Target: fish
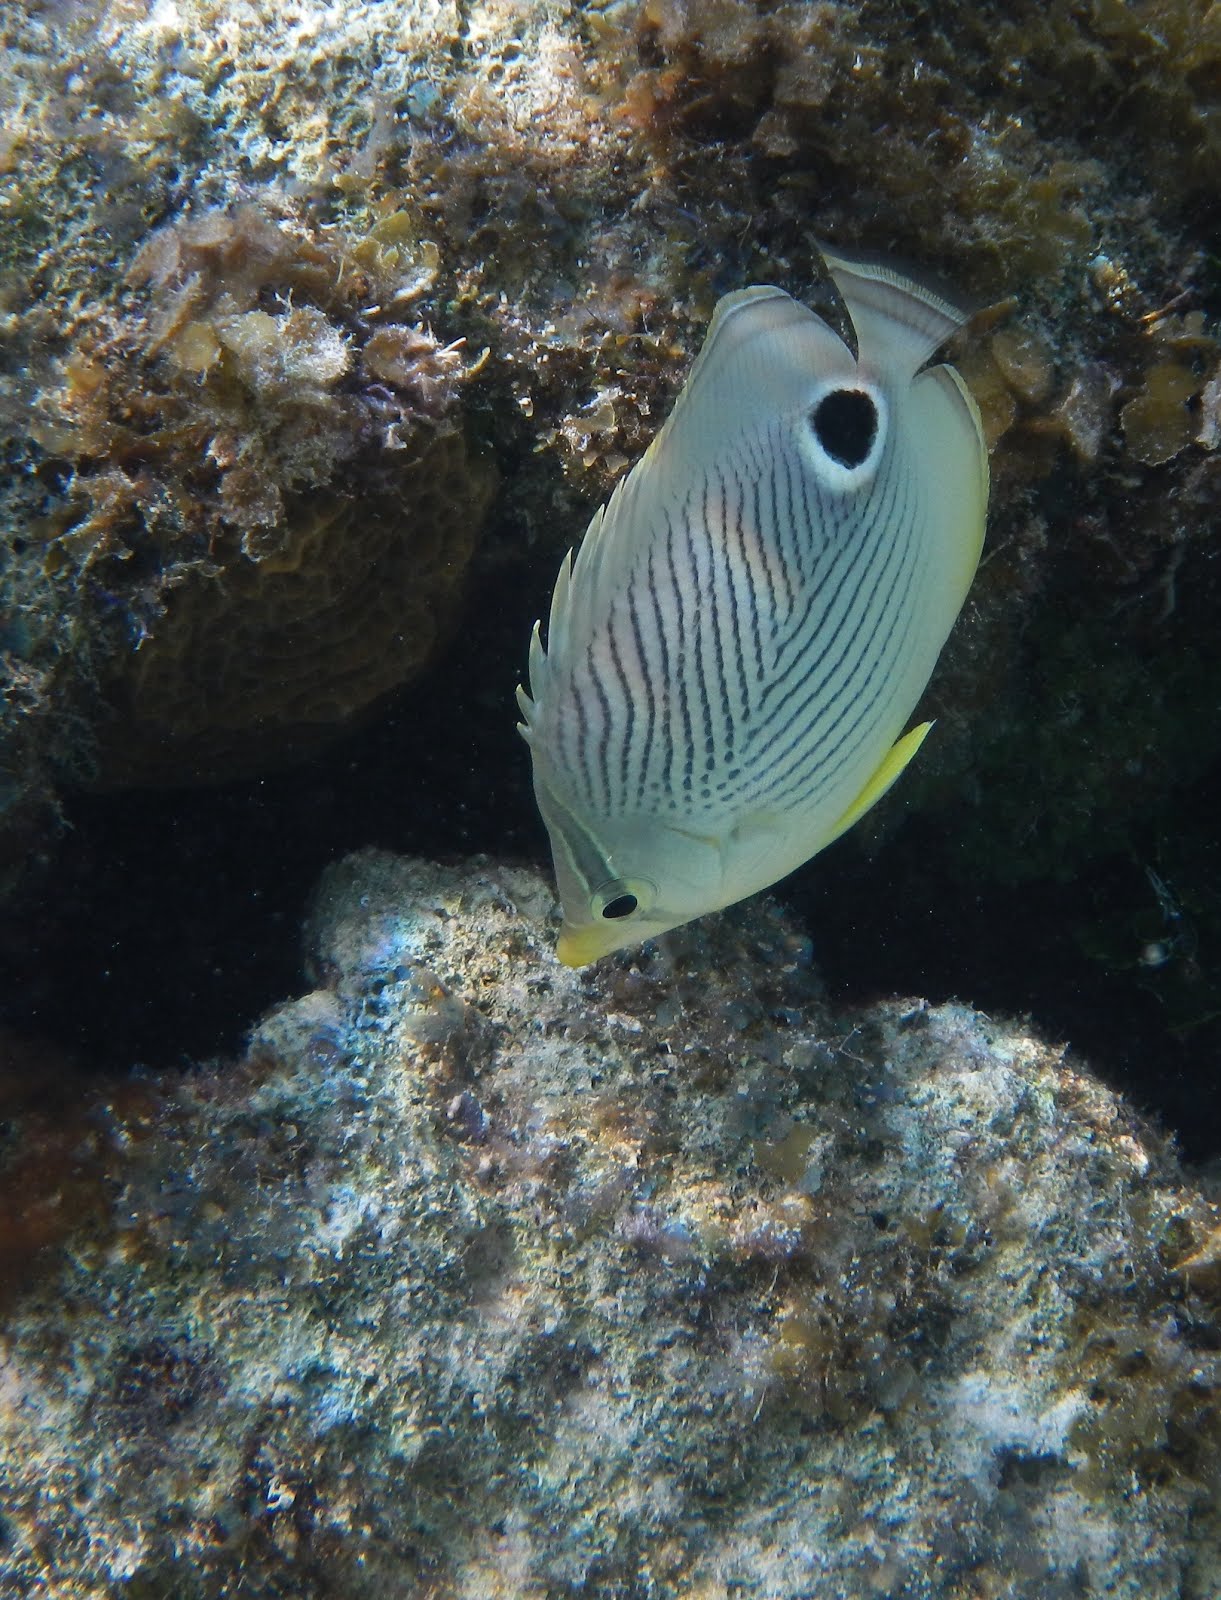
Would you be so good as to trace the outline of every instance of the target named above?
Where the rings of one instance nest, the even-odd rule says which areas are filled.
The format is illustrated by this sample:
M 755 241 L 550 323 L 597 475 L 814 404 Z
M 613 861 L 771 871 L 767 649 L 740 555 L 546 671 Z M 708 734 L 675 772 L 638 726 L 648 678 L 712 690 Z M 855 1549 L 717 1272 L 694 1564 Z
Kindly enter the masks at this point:
M 779 287 L 749 286 L 719 300 L 701 350 L 665 424 L 559 566 L 544 643 L 538 622 L 529 643 L 528 689 L 518 686 L 519 730 L 530 747 L 535 797 L 549 836 L 563 918 L 555 952 L 563 964 L 580 967 L 736 902 L 779 881 L 838 838 L 883 796 L 915 756 L 933 724 L 907 726 L 966 598 L 983 548 L 989 486 L 988 456 L 978 411 L 958 371 L 932 359 L 969 316 L 949 300 L 889 266 L 824 250 L 826 268 L 848 318 L 844 333 Z

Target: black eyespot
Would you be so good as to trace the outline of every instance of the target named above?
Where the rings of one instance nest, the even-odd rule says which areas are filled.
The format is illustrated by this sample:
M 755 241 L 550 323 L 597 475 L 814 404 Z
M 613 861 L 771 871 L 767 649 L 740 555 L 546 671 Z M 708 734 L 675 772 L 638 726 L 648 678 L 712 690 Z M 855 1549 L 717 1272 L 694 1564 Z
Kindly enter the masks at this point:
M 624 893 L 607 902 L 603 907 L 601 914 L 604 919 L 620 919 L 632 914 L 638 908 L 638 900 L 636 896 L 629 893 Z
M 867 459 L 876 437 L 878 422 L 876 405 L 869 395 L 859 390 L 837 389 L 827 394 L 813 410 L 811 421 L 816 437 L 824 450 L 834 461 L 848 469 L 856 468 Z

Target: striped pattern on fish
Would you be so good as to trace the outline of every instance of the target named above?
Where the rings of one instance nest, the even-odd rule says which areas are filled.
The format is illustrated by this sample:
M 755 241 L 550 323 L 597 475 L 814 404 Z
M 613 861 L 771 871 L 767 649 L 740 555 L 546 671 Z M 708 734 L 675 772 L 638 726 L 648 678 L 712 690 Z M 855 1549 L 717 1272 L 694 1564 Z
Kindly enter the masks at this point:
M 858 338 L 859 359 L 825 321 L 776 288 L 748 289 L 723 300 L 675 410 L 647 453 L 595 516 L 577 556 L 565 558 L 553 594 L 545 652 L 537 627 L 530 646 L 530 694 L 519 691 L 539 802 L 551 836 L 565 919 L 558 953 L 577 964 L 727 904 L 774 881 L 831 841 L 882 793 L 916 749 L 927 727 L 895 743 L 926 683 L 979 560 L 987 492 L 987 461 L 976 411 L 953 369 L 923 365 L 964 317 L 946 302 L 888 270 L 828 257 Z

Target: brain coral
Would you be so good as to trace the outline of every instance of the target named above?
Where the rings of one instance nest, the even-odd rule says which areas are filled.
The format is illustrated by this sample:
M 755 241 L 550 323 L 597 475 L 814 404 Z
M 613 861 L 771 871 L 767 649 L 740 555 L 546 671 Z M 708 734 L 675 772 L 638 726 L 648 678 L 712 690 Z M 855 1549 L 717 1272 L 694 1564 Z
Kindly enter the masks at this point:
M 38 397 L 35 437 L 69 482 L 65 504 L 46 541 L 45 568 L 97 600 L 92 670 L 103 703 L 97 725 L 97 778 L 104 783 L 192 781 L 263 770 L 318 743 L 423 664 L 449 612 L 490 497 L 491 469 L 471 454 L 456 418 L 459 391 L 475 366 L 402 314 L 430 269 L 406 218 L 394 212 L 361 241 L 311 228 L 291 212 L 246 204 L 177 221 L 152 235 L 127 274 L 126 302 L 119 311 L 99 307 Z
M 156 632 L 115 672 L 112 718 L 102 731 L 103 777 L 110 783 L 153 782 L 261 771 L 323 742 L 373 701 L 407 680 L 428 658 L 460 584 L 492 482 L 489 472 L 473 461 L 459 435 L 438 436 L 396 479 L 395 488 L 360 497 L 334 490 L 289 499 L 273 550 L 256 562 L 235 553 L 219 565 L 187 570 L 166 597 Z

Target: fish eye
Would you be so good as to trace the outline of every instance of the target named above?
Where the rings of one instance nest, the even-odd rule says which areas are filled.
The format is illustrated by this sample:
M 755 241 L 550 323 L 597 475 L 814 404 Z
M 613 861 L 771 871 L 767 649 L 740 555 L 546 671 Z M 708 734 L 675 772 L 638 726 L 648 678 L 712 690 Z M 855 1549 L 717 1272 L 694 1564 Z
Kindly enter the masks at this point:
M 810 415 L 810 423 L 816 439 L 828 457 L 839 466 L 851 470 L 860 467 L 870 455 L 878 430 L 878 408 L 872 396 L 860 389 L 836 388 L 826 393 L 814 407 Z
M 648 909 L 656 895 L 655 886 L 644 880 L 617 879 L 603 885 L 592 895 L 591 904 L 595 917 L 604 920 L 619 921 L 632 917 L 639 911 Z

